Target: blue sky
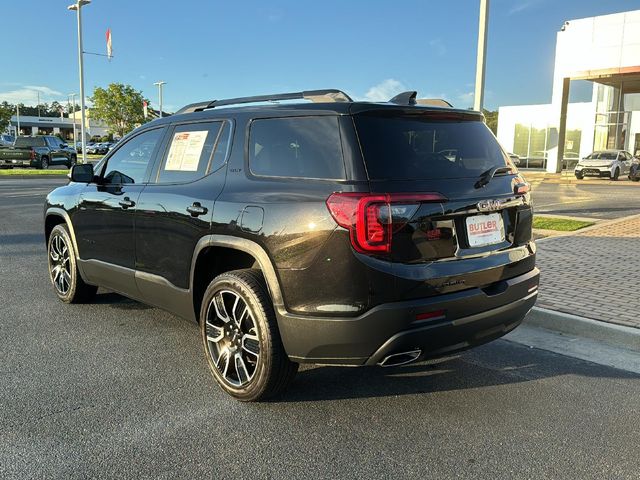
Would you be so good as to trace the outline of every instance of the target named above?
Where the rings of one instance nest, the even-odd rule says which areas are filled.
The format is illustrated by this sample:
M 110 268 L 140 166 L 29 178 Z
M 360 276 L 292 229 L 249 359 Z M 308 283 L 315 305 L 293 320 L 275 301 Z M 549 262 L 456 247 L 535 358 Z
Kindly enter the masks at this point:
M 460 108 L 472 105 L 479 0 L 416 0 L 230 1 L 208 0 L 167 1 L 137 0 L 95 0 L 83 10 L 85 51 L 105 52 L 105 30 L 112 28 L 114 57 L 110 63 L 103 57 L 85 55 L 85 81 L 88 96 L 95 86 L 105 86 L 111 82 L 127 83 L 144 92 L 155 108 L 158 96 L 154 81 L 165 80 L 164 109 L 172 111 L 192 101 L 315 88 L 340 88 L 360 99 L 383 100 L 402 90 L 418 90 L 421 97 L 444 97 Z M 490 108 L 510 104 L 549 103 L 550 99 L 556 33 L 565 20 L 636 9 L 640 9 L 640 0 L 491 0 L 485 105 Z M 66 100 L 66 94 L 78 91 L 75 14 L 65 9 L 72 0 L 29 0 L 2 3 L 0 100 L 35 104 L 36 91 L 40 91 L 42 101 Z M 591 97 L 586 88 L 575 88 L 574 101 Z

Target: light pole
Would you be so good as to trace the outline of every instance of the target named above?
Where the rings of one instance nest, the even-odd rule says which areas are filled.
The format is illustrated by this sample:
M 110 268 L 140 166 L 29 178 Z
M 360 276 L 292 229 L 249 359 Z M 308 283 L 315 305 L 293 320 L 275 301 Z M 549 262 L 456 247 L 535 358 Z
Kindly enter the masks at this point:
M 478 35 L 477 58 L 475 86 L 474 103 L 474 110 L 481 111 L 483 107 L 485 75 L 487 35 L 489 12 L 489 0 L 480 0 L 479 28 Z
M 155 82 L 154 85 L 157 85 L 159 90 L 159 118 L 163 117 L 162 107 L 163 97 L 162 98 L 163 90 L 163 86 L 167 83 L 163 81 L 158 81 L 160 82 Z
M 77 15 L 78 46 L 79 68 L 80 93 L 79 94 L 80 98 L 81 118 L 81 137 L 82 159 L 84 164 L 86 161 L 86 150 L 85 127 L 85 105 L 84 82 L 83 59 L 82 28 L 82 22 L 81 13 L 82 7 L 91 3 L 91 0 L 77 0 L 75 4 L 68 6 L 68 10 L 76 11 Z
M 16 104 L 17 123 L 16 140 L 20 135 L 20 115 L 19 104 Z
M 78 149 L 77 148 L 77 139 L 76 130 L 75 103 L 75 97 L 78 95 L 74 93 L 68 95 L 68 97 L 71 97 L 72 106 L 73 120 L 73 134 L 74 148 Z

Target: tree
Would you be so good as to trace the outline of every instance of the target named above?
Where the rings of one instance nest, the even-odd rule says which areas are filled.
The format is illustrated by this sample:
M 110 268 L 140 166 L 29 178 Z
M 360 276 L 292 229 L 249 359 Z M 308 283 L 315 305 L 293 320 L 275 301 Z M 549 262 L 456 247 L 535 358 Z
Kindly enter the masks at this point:
M 5 101 L 0 104 L 0 132 L 5 131 L 9 125 L 12 114 L 13 115 L 15 108 L 14 106 Z
M 106 124 L 109 131 L 114 134 L 121 137 L 136 127 L 136 126 L 145 122 L 143 111 L 143 102 L 145 99 L 140 91 L 136 91 L 133 87 L 119 83 L 112 83 L 105 89 L 100 87 L 96 87 L 91 98 L 93 105 L 91 108 L 91 116 L 95 119 L 101 120 Z
M 498 111 L 491 111 L 484 109 L 483 112 L 485 116 L 487 126 L 491 129 L 495 136 L 496 134 L 497 136 L 498 115 Z

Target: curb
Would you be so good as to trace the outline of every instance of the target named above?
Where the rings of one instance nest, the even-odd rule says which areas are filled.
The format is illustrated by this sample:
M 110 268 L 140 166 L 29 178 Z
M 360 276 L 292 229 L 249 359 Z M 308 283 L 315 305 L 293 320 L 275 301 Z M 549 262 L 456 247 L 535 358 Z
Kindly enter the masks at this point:
M 609 220 L 601 220 L 594 224 L 594 225 L 569 232 L 561 232 L 559 235 L 558 233 L 536 240 L 536 243 L 554 238 L 557 238 L 563 236 L 570 236 L 568 235 L 576 236 L 589 231 L 606 227 L 617 223 L 634 220 L 640 218 L 640 214 L 635 214 L 613 219 Z M 543 213 L 539 216 L 545 216 Z
M 57 179 L 67 177 L 67 172 L 63 173 L 57 174 L 34 174 L 20 175 L 16 174 L 12 175 L 0 175 L 0 181 L 3 179 L 28 179 L 32 178 L 36 179 L 51 178 Z
M 534 307 L 525 318 L 523 323 L 548 330 L 598 341 L 619 347 L 623 347 L 631 350 L 640 353 L 640 329 L 608 323 L 574 315 L 555 311 L 540 307 Z

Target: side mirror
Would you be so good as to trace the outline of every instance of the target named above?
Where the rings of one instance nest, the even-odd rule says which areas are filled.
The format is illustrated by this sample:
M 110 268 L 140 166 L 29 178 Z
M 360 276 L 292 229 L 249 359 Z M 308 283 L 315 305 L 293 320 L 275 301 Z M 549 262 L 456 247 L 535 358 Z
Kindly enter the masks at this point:
M 69 177 L 72 182 L 83 183 L 89 183 L 93 181 L 94 177 L 94 170 L 92 164 L 77 164 L 72 167 L 70 172 Z

